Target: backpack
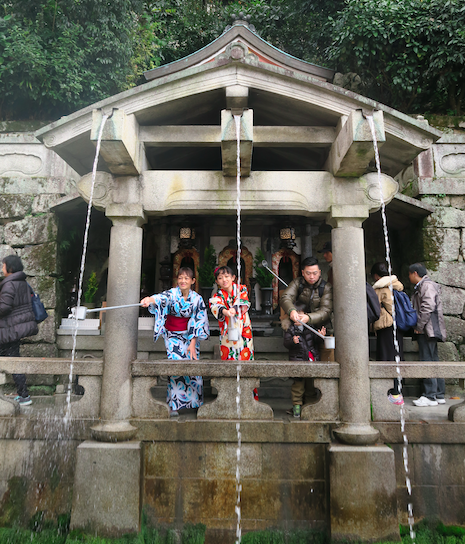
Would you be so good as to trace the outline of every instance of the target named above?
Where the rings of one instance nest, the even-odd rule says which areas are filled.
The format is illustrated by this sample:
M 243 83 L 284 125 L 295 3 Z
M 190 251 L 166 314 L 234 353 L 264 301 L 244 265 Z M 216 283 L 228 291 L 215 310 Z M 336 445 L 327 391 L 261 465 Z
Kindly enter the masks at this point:
M 395 313 L 397 328 L 404 332 L 415 327 L 417 323 L 417 315 L 416 311 L 412 308 L 411 302 L 408 296 L 405 292 L 401 291 L 393 290 L 395 309 Z
M 367 310 L 368 323 L 371 324 L 378 320 L 380 316 L 380 312 L 381 310 L 379 300 L 373 287 L 367 282 L 366 283 Z
M 35 293 L 31 286 L 28 284 L 31 293 L 32 309 L 36 323 L 40 323 L 46 319 L 48 315 L 45 309 L 44 305 L 40 299 L 39 295 Z

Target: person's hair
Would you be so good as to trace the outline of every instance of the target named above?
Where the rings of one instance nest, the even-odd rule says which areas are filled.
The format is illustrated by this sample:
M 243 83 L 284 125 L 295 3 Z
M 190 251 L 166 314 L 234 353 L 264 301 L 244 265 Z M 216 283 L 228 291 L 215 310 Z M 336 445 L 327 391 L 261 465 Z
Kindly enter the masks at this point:
M 412 273 L 417 273 L 419 277 L 424 277 L 427 273 L 426 267 L 421 263 L 414 263 L 409 266 L 409 272 Z
M 9 273 L 13 273 L 21 271 L 23 271 L 23 265 L 19 256 L 15 255 L 9 255 L 5 257 L 4 257 L 2 262 L 5 264 L 7 272 Z
M 301 270 L 303 270 L 307 267 L 312 266 L 319 266 L 318 259 L 312 256 L 304 259 L 301 264 Z
M 233 270 L 228 266 L 219 266 L 221 267 L 217 267 L 214 271 L 214 275 L 215 279 L 216 280 L 220 274 L 228 274 L 232 276 L 235 276 L 235 274 Z
M 186 275 L 192 279 L 195 279 L 194 271 L 189 267 L 181 267 L 178 272 L 177 277 L 178 277 L 181 275 Z
M 377 262 L 372 266 L 371 271 L 371 275 L 374 276 L 375 274 L 381 277 L 384 277 L 389 275 L 389 274 L 386 263 L 384 262 Z

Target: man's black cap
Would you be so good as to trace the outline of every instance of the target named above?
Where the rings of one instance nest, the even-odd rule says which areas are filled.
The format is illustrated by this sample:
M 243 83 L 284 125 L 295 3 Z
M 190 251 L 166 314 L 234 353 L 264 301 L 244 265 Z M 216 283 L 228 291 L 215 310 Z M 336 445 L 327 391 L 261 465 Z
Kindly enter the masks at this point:
M 325 242 L 322 249 L 317 251 L 319 252 L 318 253 L 332 252 L 332 246 L 331 242 Z

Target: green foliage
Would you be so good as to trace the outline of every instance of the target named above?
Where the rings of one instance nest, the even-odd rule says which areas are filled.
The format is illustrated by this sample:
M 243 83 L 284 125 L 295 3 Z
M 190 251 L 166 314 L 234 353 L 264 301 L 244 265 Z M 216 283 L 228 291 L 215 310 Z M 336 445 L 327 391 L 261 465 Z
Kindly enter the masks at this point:
M 254 265 L 255 277 L 259 285 L 263 288 L 267 288 L 272 286 L 272 282 L 274 278 L 272 274 L 268 270 L 264 268 L 259 266 L 265 258 L 265 256 L 260 248 L 257 248 L 254 259 Z
M 155 65 L 170 63 L 191 54 L 207 45 L 221 34 L 225 25 L 223 8 L 220 0 L 211 0 L 207 3 L 203 0 L 147 0 L 146 5 L 146 13 L 156 31 L 156 54 Z
M 220 36 L 233 13 L 245 12 L 250 15 L 259 35 L 279 49 L 312 63 L 330 65 L 343 72 L 356 72 L 363 80 L 363 94 L 406 112 L 431 112 L 461 115 L 465 93 L 465 3 L 461 0 L 303 0 L 96 0 L 11 0 L 1 5 L 0 18 L 0 119 L 53 119 L 144 82 L 143 72 L 194 53 Z
M 195 525 L 188 524 L 183 528 L 181 538 L 181 544 L 203 544 L 205 541 L 205 535 L 206 527 L 203 523 L 199 523 Z
M 226 7 L 226 14 L 243 12 L 252 16 L 251 22 L 256 28 L 259 35 L 276 47 L 290 54 L 306 61 L 318 64 L 328 64 L 325 55 L 325 50 L 331 43 L 330 34 L 322 32 L 329 16 L 334 15 L 344 6 L 344 0 L 235 0 Z
M 96 272 L 92 272 L 87 281 L 84 291 L 84 299 L 85 303 L 94 303 L 94 298 L 99 286 L 99 281 L 98 283 Z
M 0 21 L 0 116 L 15 119 L 55 117 L 74 110 L 127 88 L 127 80 L 131 73 L 131 61 L 136 51 L 140 54 L 145 50 L 140 45 L 140 34 L 144 35 L 143 28 L 139 33 L 139 22 L 136 13 L 142 10 L 142 0 L 113 0 L 109 2 L 98 0 L 39 0 L 32 2 L 28 0 L 13 0 L 3 5 L 4 17 Z
M 209 245 L 209 246 L 205 248 L 203 265 L 197 268 L 198 274 L 198 280 L 201 287 L 212 287 L 215 283 L 214 271 L 216 266 L 216 253 L 213 245 Z
M 452 108 L 459 116 L 465 96 L 465 4 L 460 0 L 405 0 L 401 2 L 394 0 L 347 0 L 345 7 L 334 17 L 330 17 L 327 28 L 333 37 L 333 44 L 327 49 L 328 58 L 336 62 L 338 69 L 345 72 L 357 72 L 363 79 L 366 95 L 407 112 Z

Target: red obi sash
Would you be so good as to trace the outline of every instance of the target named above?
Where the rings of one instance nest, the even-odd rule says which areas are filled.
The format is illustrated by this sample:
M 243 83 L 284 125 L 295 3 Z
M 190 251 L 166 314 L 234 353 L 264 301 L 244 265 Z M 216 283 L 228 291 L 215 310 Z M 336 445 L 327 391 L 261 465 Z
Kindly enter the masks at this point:
M 166 330 L 173 332 L 183 332 L 187 331 L 189 318 L 179 317 L 171 315 L 168 315 L 165 322 L 165 326 Z

